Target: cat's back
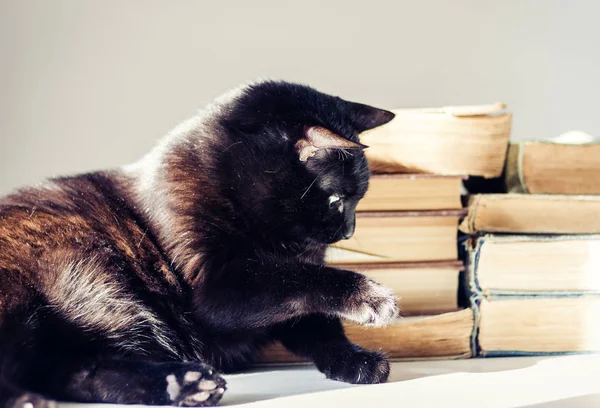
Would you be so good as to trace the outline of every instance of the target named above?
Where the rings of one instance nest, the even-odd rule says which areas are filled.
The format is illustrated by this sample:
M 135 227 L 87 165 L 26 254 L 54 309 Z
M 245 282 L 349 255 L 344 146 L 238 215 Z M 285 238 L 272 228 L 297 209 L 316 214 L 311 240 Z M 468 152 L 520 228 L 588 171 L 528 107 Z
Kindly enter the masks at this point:
M 33 187 L 26 187 L 0 199 L 0 246 L 4 249 L 19 248 L 23 251 L 27 248 L 45 250 L 70 247 L 74 248 L 97 244 L 94 240 L 103 234 L 111 233 L 115 239 L 123 238 L 122 235 L 135 232 L 139 227 L 139 223 L 134 214 L 134 208 L 129 200 L 125 179 L 119 172 L 96 172 L 76 176 L 52 179 Z
M 61 269 L 65 270 L 71 265 L 93 259 L 97 263 L 102 263 L 112 258 L 130 262 L 133 269 L 151 256 L 155 264 L 160 255 L 142 218 L 137 214 L 137 210 L 130 199 L 127 179 L 121 172 L 110 172 L 98 172 L 49 180 L 37 186 L 22 189 L 0 200 L 0 292 L 16 282 L 37 286 L 45 284 L 45 280 L 56 280 Z

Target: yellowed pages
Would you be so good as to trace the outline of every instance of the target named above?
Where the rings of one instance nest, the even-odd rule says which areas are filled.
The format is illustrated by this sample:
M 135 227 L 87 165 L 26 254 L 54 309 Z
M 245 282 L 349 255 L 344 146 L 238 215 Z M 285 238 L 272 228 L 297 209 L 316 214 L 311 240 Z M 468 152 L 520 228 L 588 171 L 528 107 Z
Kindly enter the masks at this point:
M 459 217 L 462 211 L 457 212 L 423 213 L 409 215 L 402 213 L 358 213 L 356 221 L 356 231 L 353 237 L 348 240 L 341 241 L 329 247 L 326 253 L 326 263 L 359 263 L 368 262 L 373 263 L 421 261 L 433 261 L 454 260 L 458 259 L 457 244 L 457 229 Z
M 600 233 L 600 196 L 547 195 L 537 194 L 482 194 L 469 197 L 468 214 L 462 221 L 459 227 L 462 232 L 469 234 L 480 232 L 527 233 L 552 234 L 591 234 Z
M 480 346 L 484 355 L 495 352 L 561 353 L 576 352 L 600 351 L 600 298 L 544 298 L 482 301 L 480 311 L 479 333 L 478 337 Z
M 540 141 L 525 141 L 510 144 L 505 177 L 508 192 L 539 194 L 559 194 L 592 195 L 600 194 L 600 143 L 574 144 L 559 143 Z
M 491 106 L 455 108 L 392 110 L 397 115 L 391 122 L 379 127 L 360 134 L 360 142 L 369 146 L 365 151 L 371 168 L 376 172 L 429 173 L 482 176 L 488 178 L 499 177 L 503 170 L 511 128 L 512 115 L 505 111 L 503 103 Z
M 517 291 L 522 293 L 551 291 L 568 292 L 600 292 L 600 236 L 587 236 L 541 237 L 537 239 L 533 237 L 510 236 L 512 237 L 485 237 L 479 251 L 476 273 L 478 285 L 484 293 L 498 291 L 506 292 Z
M 357 207 L 357 211 L 388 211 L 449 210 L 462 208 L 460 196 L 463 176 L 449 176 L 414 174 L 387 174 L 385 175 L 375 175 L 371 178 L 368 191 Z

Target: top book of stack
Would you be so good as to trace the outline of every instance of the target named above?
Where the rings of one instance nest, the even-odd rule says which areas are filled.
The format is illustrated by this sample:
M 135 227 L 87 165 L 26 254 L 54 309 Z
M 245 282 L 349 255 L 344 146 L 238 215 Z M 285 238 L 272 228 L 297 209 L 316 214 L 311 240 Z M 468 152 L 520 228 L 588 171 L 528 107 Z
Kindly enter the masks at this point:
M 444 175 L 475 176 L 486 178 L 496 178 L 502 175 L 510 136 L 512 117 L 503 103 L 488 105 L 419 109 L 401 109 L 391 110 L 397 116 L 387 124 L 365 132 L 360 135 L 360 142 L 370 147 L 365 152 L 373 173 L 426 173 Z
M 596 141 L 592 143 L 574 144 L 549 141 L 524 141 L 520 142 L 511 142 L 508 149 L 505 176 L 506 190 L 511 193 L 548 194 L 579 195 L 600 195 L 600 144 Z

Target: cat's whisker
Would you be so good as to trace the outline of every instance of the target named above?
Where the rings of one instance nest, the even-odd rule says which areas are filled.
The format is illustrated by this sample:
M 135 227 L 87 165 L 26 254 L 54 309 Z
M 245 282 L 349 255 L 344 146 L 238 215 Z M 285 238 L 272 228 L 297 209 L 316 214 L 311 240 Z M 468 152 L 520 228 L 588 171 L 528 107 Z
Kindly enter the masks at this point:
M 313 181 L 308 187 L 305 191 L 300 198 L 301 199 L 303 199 L 319 178 L 328 172 L 334 167 L 335 167 L 335 163 L 330 163 L 323 171 L 319 173 Z
M 311 188 L 322 174 L 319 174 L 308 187 L 305 191 L 300 198 L 301 199 L 303 199 Z

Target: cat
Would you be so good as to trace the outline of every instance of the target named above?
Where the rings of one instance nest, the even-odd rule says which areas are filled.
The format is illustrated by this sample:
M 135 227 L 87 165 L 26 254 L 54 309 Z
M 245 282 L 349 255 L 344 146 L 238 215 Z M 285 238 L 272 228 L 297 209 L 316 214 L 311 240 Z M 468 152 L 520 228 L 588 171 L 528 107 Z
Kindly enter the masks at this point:
M 327 246 L 354 235 L 356 205 L 368 189 L 370 172 L 358 134 L 389 122 L 395 115 L 389 111 L 341 99 L 305 85 L 272 80 L 251 82 L 225 94 L 175 129 L 139 162 L 116 169 L 50 179 L 34 187 L 22 188 L 0 200 L 0 402 L 7 407 L 44 408 L 61 401 L 187 406 L 217 405 L 227 388 L 222 374 L 245 368 L 263 347 L 277 340 L 293 353 L 313 363 L 327 378 L 352 383 L 378 383 L 386 381 L 391 367 L 383 352 L 360 348 L 345 337 L 341 319 L 372 326 L 386 325 L 398 315 L 397 298 L 390 290 L 356 272 L 330 267 L 323 261 Z

